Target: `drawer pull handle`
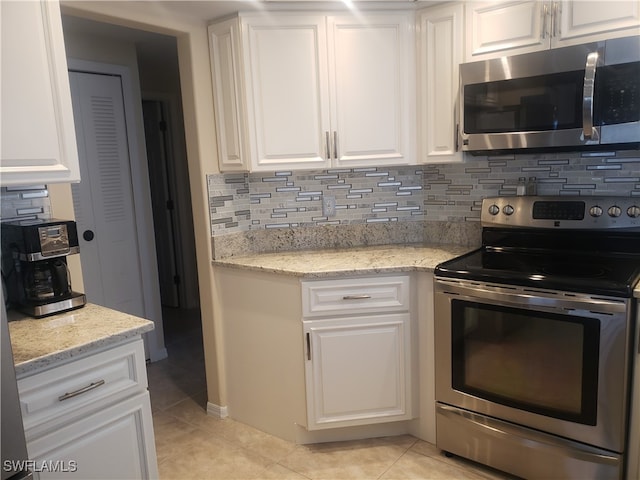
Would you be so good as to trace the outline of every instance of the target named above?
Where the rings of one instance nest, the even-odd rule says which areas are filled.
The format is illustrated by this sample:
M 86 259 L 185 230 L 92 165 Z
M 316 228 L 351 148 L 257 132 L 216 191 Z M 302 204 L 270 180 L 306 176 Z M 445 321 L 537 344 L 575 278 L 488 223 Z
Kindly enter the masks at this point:
M 347 295 L 342 297 L 344 301 L 345 300 L 361 300 L 370 299 L 371 297 L 371 295 L 365 294 L 362 294 L 358 295 Z
M 61 401 L 67 400 L 76 396 L 80 395 L 97 388 L 105 384 L 105 380 L 100 380 L 96 382 L 93 382 L 87 386 L 72 392 L 66 393 L 63 395 L 58 397 L 58 400 Z

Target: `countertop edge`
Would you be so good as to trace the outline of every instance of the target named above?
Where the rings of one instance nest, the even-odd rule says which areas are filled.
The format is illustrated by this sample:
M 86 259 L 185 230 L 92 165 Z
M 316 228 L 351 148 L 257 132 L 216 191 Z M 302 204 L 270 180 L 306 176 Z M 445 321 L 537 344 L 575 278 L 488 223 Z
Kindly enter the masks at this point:
M 47 369 L 65 363 L 69 360 L 99 351 L 110 346 L 141 335 L 154 329 L 153 324 L 150 320 L 148 325 L 143 325 L 105 337 L 71 348 L 50 353 L 44 356 L 38 357 L 19 363 L 15 364 L 16 377 L 21 377 L 33 372 Z
M 414 265 L 402 265 L 396 266 L 352 268 L 344 269 L 334 269 L 323 271 L 302 271 L 283 268 L 267 267 L 258 265 L 242 264 L 229 262 L 229 263 L 214 261 L 214 266 L 242 270 L 254 271 L 264 273 L 287 275 L 305 279 L 355 275 L 367 275 L 416 271 L 420 271 L 433 272 L 434 267 L 422 267 Z
M 473 250 L 475 247 L 451 245 L 388 245 L 354 248 L 356 249 L 332 249 L 259 253 L 248 255 L 211 260 L 213 267 L 217 267 L 291 276 L 303 279 L 311 279 L 358 275 L 370 275 L 409 272 L 433 272 L 437 264 Z
M 16 376 L 20 378 L 39 371 L 43 371 L 82 357 L 98 352 L 141 335 L 154 329 L 155 325 L 153 321 L 94 304 L 89 303 L 81 308 L 40 318 L 32 318 L 11 310 L 9 325 L 9 330 L 13 353 Z

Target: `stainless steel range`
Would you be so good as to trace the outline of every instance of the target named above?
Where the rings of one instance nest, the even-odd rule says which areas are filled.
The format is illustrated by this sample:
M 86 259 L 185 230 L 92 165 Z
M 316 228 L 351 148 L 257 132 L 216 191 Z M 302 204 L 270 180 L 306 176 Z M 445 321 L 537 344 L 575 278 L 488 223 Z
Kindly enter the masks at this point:
M 485 198 L 482 209 L 482 248 L 439 265 L 435 271 L 436 414 L 437 447 L 525 478 L 600 479 L 623 479 L 628 424 L 632 347 L 636 332 L 633 290 L 640 278 L 640 199 L 605 197 L 529 197 Z

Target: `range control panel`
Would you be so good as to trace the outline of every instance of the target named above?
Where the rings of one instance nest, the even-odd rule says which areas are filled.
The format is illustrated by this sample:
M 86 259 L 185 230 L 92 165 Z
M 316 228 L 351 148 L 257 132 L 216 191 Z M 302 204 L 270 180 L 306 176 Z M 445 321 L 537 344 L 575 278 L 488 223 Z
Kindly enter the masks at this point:
M 565 197 L 520 196 L 516 197 L 495 197 L 483 199 L 481 221 L 483 226 L 505 226 L 539 228 L 592 229 L 629 228 L 640 227 L 640 198 L 618 197 Z

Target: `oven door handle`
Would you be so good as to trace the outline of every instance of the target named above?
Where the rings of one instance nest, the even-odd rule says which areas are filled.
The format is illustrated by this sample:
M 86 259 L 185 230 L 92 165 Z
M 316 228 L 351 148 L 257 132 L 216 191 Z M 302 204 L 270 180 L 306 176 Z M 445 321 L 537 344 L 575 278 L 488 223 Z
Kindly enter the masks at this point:
M 561 450 L 568 456 L 583 461 L 608 465 L 618 465 L 621 460 L 617 457 L 609 454 L 604 450 L 567 440 L 530 429 L 526 429 L 526 437 L 522 436 L 522 427 L 516 427 L 495 419 L 446 405 L 437 404 L 437 413 L 454 422 L 470 422 L 478 429 L 487 435 L 500 438 L 508 437 L 510 441 L 516 440 L 528 446 L 543 449 Z
M 543 308 L 569 315 L 580 315 L 586 313 L 593 315 L 603 314 L 608 316 L 614 314 L 624 314 L 627 309 L 627 304 L 624 299 L 618 299 L 606 298 L 595 295 L 578 295 L 564 296 L 525 287 L 519 288 L 475 283 L 471 286 L 460 281 L 452 281 L 436 279 L 436 293 L 443 294 L 451 299 L 457 298 L 472 301 L 494 302 L 500 305 L 531 308 Z

